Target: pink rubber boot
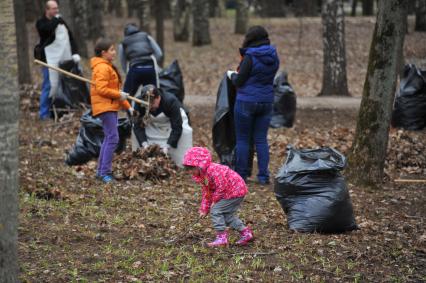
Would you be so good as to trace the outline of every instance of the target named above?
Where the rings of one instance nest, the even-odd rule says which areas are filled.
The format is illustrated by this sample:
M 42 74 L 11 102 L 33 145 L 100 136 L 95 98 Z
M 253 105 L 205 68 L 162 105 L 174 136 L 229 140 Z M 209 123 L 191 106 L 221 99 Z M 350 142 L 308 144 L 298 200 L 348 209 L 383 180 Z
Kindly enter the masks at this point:
M 208 243 L 208 246 L 211 247 L 216 247 L 227 246 L 228 244 L 228 232 L 226 231 L 222 231 L 224 232 L 219 232 L 217 233 L 215 241 Z
M 240 240 L 237 241 L 236 244 L 242 246 L 246 245 L 250 242 L 254 240 L 254 238 L 252 230 L 248 226 L 241 231 L 240 232 L 240 236 L 241 236 Z

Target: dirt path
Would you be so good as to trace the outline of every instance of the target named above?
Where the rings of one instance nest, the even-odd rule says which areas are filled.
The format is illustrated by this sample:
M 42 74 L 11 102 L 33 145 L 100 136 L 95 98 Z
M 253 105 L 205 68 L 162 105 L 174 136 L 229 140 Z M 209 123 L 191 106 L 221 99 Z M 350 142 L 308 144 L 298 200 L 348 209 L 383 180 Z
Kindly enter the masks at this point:
M 353 110 L 357 110 L 359 107 L 361 101 L 361 97 L 303 97 L 297 97 L 297 104 L 299 109 L 324 109 Z M 215 105 L 216 96 L 189 95 L 185 97 L 185 104 L 191 107 L 202 106 Z

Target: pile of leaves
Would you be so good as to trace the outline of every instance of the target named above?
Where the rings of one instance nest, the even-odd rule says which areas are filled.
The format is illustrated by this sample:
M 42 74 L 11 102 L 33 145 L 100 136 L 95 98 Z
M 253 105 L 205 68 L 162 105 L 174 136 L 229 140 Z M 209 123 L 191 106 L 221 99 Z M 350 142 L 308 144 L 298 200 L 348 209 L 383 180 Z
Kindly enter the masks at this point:
M 115 171 L 118 177 L 129 180 L 150 180 L 156 182 L 169 178 L 175 175 L 178 167 L 175 164 L 162 150 L 158 145 L 152 145 L 145 149 L 141 148 L 134 152 L 127 152 L 118 156 L 114 162 L 115 166 Z
M 399 171 L 404 174 L 411 175 L 426 175 L 426 134 L 423 132 L 417 132 L 398 130 L 391 133 L 389 139 L 389 143 L 386 164 L 387 171 Z

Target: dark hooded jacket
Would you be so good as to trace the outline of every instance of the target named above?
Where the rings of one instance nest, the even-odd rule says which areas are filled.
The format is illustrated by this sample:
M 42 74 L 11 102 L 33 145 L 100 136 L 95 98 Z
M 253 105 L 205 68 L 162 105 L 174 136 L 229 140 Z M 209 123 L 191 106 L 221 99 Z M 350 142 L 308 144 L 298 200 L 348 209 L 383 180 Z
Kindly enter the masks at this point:
M 151 112 L 152 115 L 157 116 L 163 113 L 170 119 L 171 127 L 171 132 L 167 142 L 167 144 L 176 149 L 183 130 L 182 124 L 183 122 L 181 112 L 182 105 L 178 99 L 172 94 L 166 93 L 160 91 L 161 99 L 159 107 L 155 112 Z M 140 126 L 142 121 L 138 121 L 138 122 L 134 124 L 134 132 L 138 141 L 140 145 L 148 140 L 146 135 L 145 128 Z M 135 108 L 139 113 L 141 118 L 145 113 L 145 108 L 135 107 Z

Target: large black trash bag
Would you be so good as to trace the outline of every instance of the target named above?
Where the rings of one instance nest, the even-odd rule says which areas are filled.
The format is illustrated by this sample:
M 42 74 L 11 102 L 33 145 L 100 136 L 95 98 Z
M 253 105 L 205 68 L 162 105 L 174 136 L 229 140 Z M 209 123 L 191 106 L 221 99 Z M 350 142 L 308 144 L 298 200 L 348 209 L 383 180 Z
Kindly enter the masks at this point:
M 225 74 L 219 86 L 217 94 L 216 104 L 212 130 L 213 146 L 220 159 L 221 164 L 227 165 L 232 168 L 235 168 L 235 152 L 236 142 L 234 116 L 234 108 L 236 97 L 236 89 L 228 78 L 226 74 Z M 248 165 L 249 176 L 251 176 L 253 160 L 254 158 L 254 144 L 252 139 L 250 146 Z
M 99 156 L 100 150 L 104 136 L 102 125 L 102 121 L 98 118 L 93 117 L 90 110 L 84 113 L 80 120 L 81 125 L 77 139 L 65 162 L 69 166 L 85 164 L 87 162 Z M 118 122 L 119 142 L 118 146 L 115 152 L 118 153 L 122 152 L 125 148 L 127 139 L 130 135 L 131 125 L 128 118 L 119 118 Z
M 349 194 L 344 177 L 338 172 L 346 166 L 346 158 L 339 152 L 332 148 L 310 149 L 305 149 L 297 150 L 289 145 L 287 160 L 276 175 L 274 188 L 276 197 L 287 216 L 289 228 L 294 231 L 305 232 L 338 233 L 358 229 L 353 214 L 353 210 Z
M 160 89 L 164 92 L 170 93 L 174 95 L 178 98 L 182 104 L 184 99 L 185 93 L 182 73 L 177 60 L 174 60 L 170 65 L 170 66 L 162 70 L 159 74 L 160 85 Z
M 213 138 L 213 146 L 220 159 L 221 163 L 233 167 L 234 165 L 234 151 L 236 143 L 234 117 L 234 107 L 236 95 L 236 90 L 235 88 L 225 74 L 220 84 L 217 94 L 215 112 L 213 122 L 212 136 Z
M 89 109 L 90 105 L 90 97 L 89 88 L 87 83 L 81 81 L 70 77 L 63 74 L 59 74 L 59 81 L 58 90 L 52 103 L 56 108 L 65 109 L 76 109 L 84 107 Z M 82 72 L 78 64 L 77 64 L 72 60 L 68 60 L 63 62 L 59 66 L 59 68 L 77 75 L 82 76 Z
M 414 64 L 405 65 L 403 77 L 401 80 L 399 91 L 396 96 L 393 113 L 392 114 L 392 126 L 403 128 L 409 130 L 422 130 L 426 125 L 426 71 L 418 69 Z
M 270 123 L 270 127 L 274 128 L 287 127 L 289 128 L 293 126 L 295 118 L 296 110 L 296 94 L 291 86 L 288 81 L 288 77 L 286 72 L 281 72 L 274 78 L 274 104 L 272 118 Z

